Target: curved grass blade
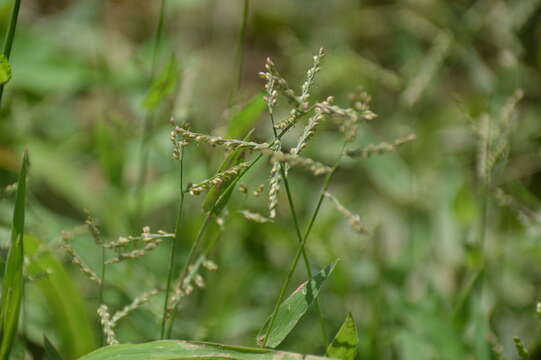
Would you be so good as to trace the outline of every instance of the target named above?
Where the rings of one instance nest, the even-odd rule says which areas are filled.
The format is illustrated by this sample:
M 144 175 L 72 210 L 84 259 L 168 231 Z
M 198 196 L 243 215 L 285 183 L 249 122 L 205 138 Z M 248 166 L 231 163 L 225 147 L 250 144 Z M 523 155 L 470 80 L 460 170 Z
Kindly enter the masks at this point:
M 359 341 L 358 334 L 355 322 L 351 314 L 349 313 L 343 323 L 332 342 L 328 347 L 326 353 L 327 356 L 344 360 L 354 360 L 357 354 Z
M 61 356 L 56 349 L 48 339 L 45 335 L 44 338 L 44 347 L 47 358 L 47 360 L 63 360 Z
M 6 262 L 2 287 L 2 294 L 0 308 L 0 359 L 8 359 L 17 330 L 20 310 L 24 290 L 23 275 L 24 251 L 23 242 L 25 218 L 26 184 L 26 180 L 29 164 L 28 155 L 25 151 L 19 177 L 11 233 L 11 246 L 8 253 Z
M 60 340 L 59 349 L 68 359 L 76 358 L 85 354 L 96 348 L 97 344 L 96 335 L 93 328 L 93 324 L 88 315 L 85 303 L 76 285 L 63 266 L 50 251 L 44 251 L 41 241 L 35 237 L 26 235 L 24 240 L 25 244 L 25 253 L 27 257 L 32 259 L 27 268 L 29 275 L 36 275 L 45 273 L 49 275 L 34 282 L 33 285 L 39 288 L 45 299 L 54 328 Z
M 273 348 L 277 347 L 287 336 L 293 329 L 317 297 L 323 285 L 334 269 L 337 263 L 337 260 L 327 266 L 318 273 L 313 276 L 313 278 L 301 284 L 280 306 L 273 323 L 271 316 L 259 332 L 257 339 L 258 343 L 265 343 L 268 347 Z M 270 325 L 272 327 L 268 338 L 265 342 L 265 335 Z
M 328 358 L 317 356 L 277 351 L 266 349 L 253 348 L 200 342 L 195 342 L 168 340 L 163 340 L 140 344 L 126 344 L 114 345 L 101 348 L 79 359 L 80 360 L 107 360 L 111 359 L 120 360 L 199 360 L 203 359 L 230 360 L 329 360 Z

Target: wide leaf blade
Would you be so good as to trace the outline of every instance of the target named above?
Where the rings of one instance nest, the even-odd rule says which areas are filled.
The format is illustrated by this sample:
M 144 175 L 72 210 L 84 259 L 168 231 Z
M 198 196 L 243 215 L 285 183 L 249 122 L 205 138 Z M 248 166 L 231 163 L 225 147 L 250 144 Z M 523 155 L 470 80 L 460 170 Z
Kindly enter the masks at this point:
M 331 344 L 327 347 L 326 355 L 330 357 L 337 358 L 343 360 L 354 360 L 357 354 L 359 341 L 358 334 L 355 322 L 351 314 L 348 314 L 345 320 L 340 328 Z
M 17 330 L 20 310 L 23 294 L 23 273 L 24 253 L 23 242 L 25 218 L 26 186 L 26 179 L 29 165 L 28 154 L 25 152 L 18 181 L 16 199 L 11 232 L 11 245 L 7 256 L 2 287 L 2 295 L 0 307 L 0 359 L 8 359 Z
M 120 360 L 189 360 L 214 359 L 218 360 L 222 359 L 239 360 L 329 360 L 328 358 L 317 356 L 277 351 L 266 349 L 253 348 L 200 342 L 194 342 L 170 340 L 163 340 L 140 344 L 127 344 L 113 345 L 101 348 L 80 358 L 79 360 L 107 360 L 111 359 Z
M 336 266 L 337 260 L 327 266 L 309 280 L 301 284 L 280 306 L 274 322 L 273 327 L 266 342 L 266 346 L 273 348 L 277 347 L 287 336 L 293 329 L 320 293 L 321 288 Z M 257 339 L 260 344 L 264 342 L 268 327 L 272 318 L 270 316 L 259 333 Z

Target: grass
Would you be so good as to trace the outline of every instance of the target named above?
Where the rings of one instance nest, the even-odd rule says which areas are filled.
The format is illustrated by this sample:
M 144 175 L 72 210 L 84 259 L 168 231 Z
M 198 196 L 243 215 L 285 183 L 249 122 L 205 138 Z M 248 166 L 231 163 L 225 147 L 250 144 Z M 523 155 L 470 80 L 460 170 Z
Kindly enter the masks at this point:
M 0 79 L 10 80 L 0 113 L 0 266 L 2 286 L 0 358 L 40 359 L 47 357 L 68 359 L 213 357 L 301 357 L 311 353 L 341 359 L 536 359 L 540 352 L 539 322 L 540 204 L 539 170 L 541 70 L 536 40 L 541 2 L 438 1 L 381 3 L 376 1 L 327 3 L 238 1 L 234 3 L 174 1 L 132 3 L 52 0 L 46 3 L 10 2 L 0 9 L 0 22 L 6 36 Z M 29 177 L 18 161 L 26 147 L 33 161 Z

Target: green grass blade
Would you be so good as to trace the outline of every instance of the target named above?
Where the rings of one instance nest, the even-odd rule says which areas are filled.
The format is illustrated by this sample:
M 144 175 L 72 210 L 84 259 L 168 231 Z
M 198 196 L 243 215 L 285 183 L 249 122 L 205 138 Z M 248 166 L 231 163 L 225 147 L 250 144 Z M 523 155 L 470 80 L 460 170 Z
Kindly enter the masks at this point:
M 60 354 L 48 339 L 45 335 L 44 337 L 44 347 L 47 358 L 47 360 L 63 360 Z
M 3 50 L 3 55 L 6 61 L 8 61 L 10 57 L 14 38 L 18 20 L 18 16 L 21 2 L 21 0 L 14 0 L 7 32 L 5 36 Z M 0 104 L 2 99 L 4 87 L 5 82 L 0 85 Z
M 8 253 L 6 262 L 2 287 L 2 294 L 0 308 L 0 359 L 8 359 L 17 330 L 19 316 L 23 295 L 24 284 L 23 279 L 24 250 L 23 243 L 25 216 L 26 188 L 26 180 L 29 163 L 28 158 L 28 154 L 25 152 L 19 177 L 17 191 L 11 234 L 11 246 Z
M 145 108 L 152 110 L 159 106 L 165 99 L 169 95 L 175 90 L 180 76 L 178 63 L 175 57 L 172 56 L 168 65 L 158 77 L 154 81 L 144 101 Z
M 54 329 L 60 340 L 59 349 L 68 359 L 76 358 L 85 354 L 96 348 L 97 344 L 96 334 L 93 327 L 93 323 L 88 316 L 86 305 L 75 283 L 59 260 L 49 251 L 44 251 L 43 243 L 35 237 L 26 235 L 24 240 L 26 257 L 35 259 L 28 264 L 27 272 L 33 276 L 49 272 L 48 276 L 42 278 L 31 284 L 39 288 L 44 297 L 49 314 L 49 318 L 54 325 Z
M 359 342 L 358 333 L 355 322 L 351 314 L 348 314 L 345 320 L 340 328 L 331 344 L 328 347 L 326 353 L 327 356 L 344 360 L 354 360 L 357 354 Z
M 242 109 L 232 117 L 228 124 L 226 137 L 235 139 L 244 137 L 250 130 L 258 119 L 266 109 L 266 105 L 264 99 L 264 94 L 260 93 L 252 98 Z
M 257 340 L 259 344 L 265 342 L 265 345 L 271 348 L 277 347 L 288 335 L 293 329 L 320 293 L 321 288 L 336 266 L 337 260 L 323 269 L 311 279 L 301 284 L 279 307 L 273 324 L 272 318 L 268 319 L 263 327 L 259 332 Z M 265 335 L 270 325 L 271 329 L 268 339 L 265 340 Z
M 225 345 L 209 343 L 165 340 L 139 344 L 128 344 L 114 345 L 101 348 L 79 359 L 80 360 L 107 360 L 111 359 L 120 360 L 146 360 L 150 359 L 157 360 L 199 360 L 204 359 L 209 360 L 214 359 L 218 360 L 222 359 L 237 360 L 328 360 L 328 358 L 317 356 L 277 351 L 264 349 Z

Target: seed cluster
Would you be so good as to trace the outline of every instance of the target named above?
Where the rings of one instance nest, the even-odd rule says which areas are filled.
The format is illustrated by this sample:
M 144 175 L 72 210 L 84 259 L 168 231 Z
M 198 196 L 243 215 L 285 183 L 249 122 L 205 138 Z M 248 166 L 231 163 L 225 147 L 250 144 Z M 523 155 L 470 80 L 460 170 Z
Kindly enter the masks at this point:
M 213 262 L 204 256 L 200 256 L 196 262 L 188 267 L 188 273 L 183 279 L 182 277 L 178 279 L 174 288 L 170 299 L 168 303 L 166 314 L 166 318 L 170 319 L 175 309 L 182 298 L 189 295 L 193 292 L 194 288 L 192 284 L 193 283 L 200 288 L 204 288 L 205 284 L 204 279 L 199 272 L 202 266 L 203 267 L 210 271 L 214 271 L 218 269 L 218 266 Z
M 128 305 L 121 310 L 115 312 L 112 317 L 106 304 L 101 304 L 98 308 L 97 312 L 102 326 L 102 330 L 106 338 L 106 341 L 108 345 L 118 344 L 119 343 L 116 337 L 116 334 L 114 330 L 120 320 L 126 316 L 132 311 L 137 309 L 147 302 L 149 302 L 152 297 L 157 295 L 161 292 L 157 288 L 143 293 L 137 297 Z
M 218 173 L 212 177 L 200 183 L 190 186 L 189 191 L 190 195 L 198 195 L 202 192 L 209 189 L 214 186 L 219 185 L 229 180 L 237 175 L 247 168 L 251 165 L 247 162 L 243 162 L 233 167 Z

